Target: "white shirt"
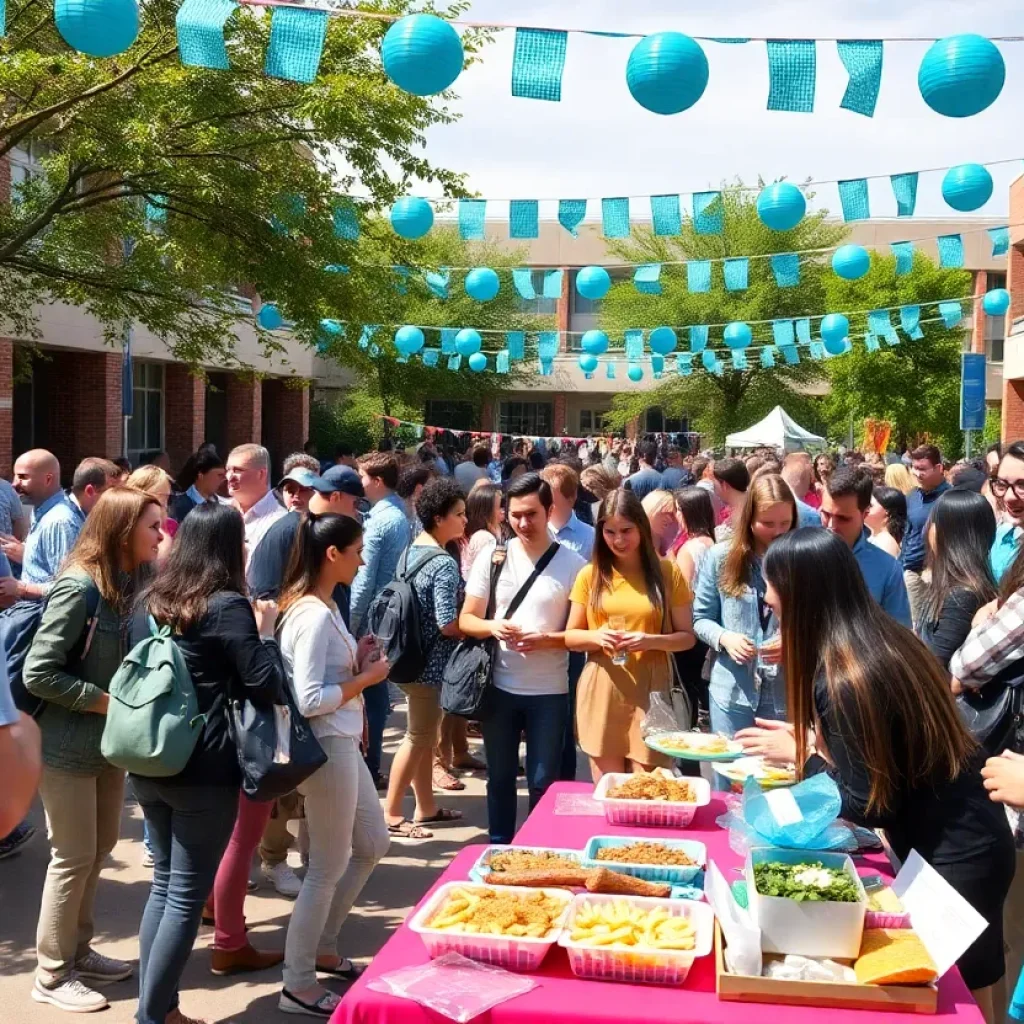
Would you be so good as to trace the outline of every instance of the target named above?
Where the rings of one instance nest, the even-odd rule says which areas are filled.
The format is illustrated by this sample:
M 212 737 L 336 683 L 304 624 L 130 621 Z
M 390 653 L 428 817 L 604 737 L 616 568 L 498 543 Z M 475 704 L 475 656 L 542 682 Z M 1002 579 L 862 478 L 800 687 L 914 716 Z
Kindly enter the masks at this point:
M 357 675 L 357 645 L 336 607 L 330 608 L 317 598 L 311 595 L 302 599 L 286 611 L 279 630 L 280 647 L 288 676 L 288 681 L 299 711 L 309 719 L 314 736 L 361 737 L 363 725 L 363 698 L 361 694 L 343 704 L 341 684 Z
M 254 552 L 269 529 L 277 520 L 287 514 L 287 510 L 281 505 L 272 491 L 268 491 L 264 496 L 246 511 L 242 513 L 246 544 L 246 567 L 247 573 Z M 237 502 L 232 503 L 238 508 Z
M 569 596 L 578 572 L 586 564 L 582 558 L 564 546 L 560 548 L 510 619 L 526 632 L 559 632 L 565 629 L 569 610 Z M 564 694 L 568 692 L 568 652 L 564 649 L 547 649 L 524 653 L 512 651 L 500 642 L 493 677 L 494 686 L 507 692 L 526 695 Z M 508 543 L 506 558 L 497 582 L 495 619 L 503 619 L 516 594 L 533 572 L 535 567 L 517 537 Z M 466 587 L 466 595 L 486 600 L 489 595 L 492 554 L 495 545 L 493 541 L 475 558 Z
M 486 467 L 480 467 L 471 461 L 466 461 L 456 465 L 454 475 L 456 482 L 463 491 L 468 495 L 474 484 L 480 479 L 489 480 L 489 474 Z

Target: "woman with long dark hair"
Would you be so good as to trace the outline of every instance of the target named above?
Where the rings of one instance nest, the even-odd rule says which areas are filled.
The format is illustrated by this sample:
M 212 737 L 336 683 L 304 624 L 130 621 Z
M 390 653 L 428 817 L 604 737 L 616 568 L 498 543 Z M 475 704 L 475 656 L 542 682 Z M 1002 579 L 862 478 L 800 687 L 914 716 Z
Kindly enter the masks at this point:
M 709 707 L 712 731 L 730 736 L 738 730 L 754 723 L 755 718 L 776 719 L 785 718 L 785 684 L 780 662 L 776 625 L 764 600 L 764 581 L 761 566 L 763 557 L 775 539 L 797 527 L 798 513 L 792 490 L 779 475 L 763 475 L 751 484 L 735 521 L 730 539 L 714 546 L 707 554 L 697 579 L 694 603 L 694 629 L 697 637 L 718 654 L 711 671 Z
M 989 557 L 996 531 L 995 516 L 988 501 L 978 493 L 953 489 L 943 494 L 934 504 L 926 535 L 927 554 L 926 563 L 932 576 L 923 603 L 918 631 L 922 640 L 945 668 L 970 633 L 972 620 L 979 608 L 995 598 L 997 590 L 990 568 Z
M 812 489 L 820 500 L 824 493 L 828 479 L 836 467 L 835 461 L 832 455 L 828 453 L 821 453 L 814 458 L 812 466 Z
M 477 555 L 494 540 L 500 540 L 502 529 L 502 489 L 494 484 L 479 484 L 471 491 L 466 499 L 466 526 L 464 536 L 460 543 L 461 572 L 464 580 L 468 578 L 471 567 Z
M 876 485 L 873 489 L 871 502 L 865 523 L 871 534 L 869 541 L 899 560 L 902 542 L 907 529 L 908 517 L 906 495 L 900 490 L 894 487 Z
M 580 747 L 589 757 L 595 782 L 607 772 L 642 771 L 671 761 L 645 745 L 640 723 L 649 708 L 651 692 L 667 692 L 671 682 L 670 654 L 691 648 L 695 642 L 691 612 L 692 593 L 676 564 L 658 556 L 647 515 L 639 499 L 631 491 L 615 490 L 600 505 L 591 563 L 579 572 L 570 596 L 570 611 L 565 633 L 566 648 L 589 653 L 577 690 L 577 730 Z
M 676 491 L 674 495 L 677 519 L 680 535 L 684 540 L 675 555 L 676 562 L 690 586 L 694 586 L 697 575 L 706 555 L 714 545 L 715 516 L 710 494 L 703 488 L 691 486 Z
M 363 734 L 363 689 L 387 678 L 388 664 L 378 652 L 372 636 L 355 642 L 332 598 L 336 585 L 350 586 L 362 562 L 362 526 L 348 516 L 307 514 L 300 524 L 279 599 L 281 648 L 295 701 L 328 756 L 327 762 L 298 787 L 305 800 L 305 819 L 309 834 L 309 862 L 288 928 L 285 951 L 284 986 L 278 1007 L 285 1011 L 328 1017 L 341 1001 L 317 982 L 317 969 L 347 980 L 356 980 L 360 971 L 338 955 L 338 933 L 378 861 L 386 854 L 390 840 L 373 779 L 358 748 Z
M 140 928 L 140 986 L 137 1024 L 191 1024 L 178 1007 L 178 985 L 199 929 L 203 907 L 225 854 L 240 809 L 241 777 L 236 746 L 229 724 L 231 702 L 246 699 L 265 707 L 280 702 L 285 682 L 273 638 L 276 608 L 268 602 L 257 602 L 255 611 L 248 601 L 245 578 L 244 528 L 240 514 L 230 506 L 207 502 L 195 508 L 181 525 L 166 564 L 140 600 L 133 630 L 137 639 L 147 634 L 147 616 L 170 629 L 188 667 L 204 726 L 191 757 L 180 774 L 164 778 L 131 777 L 146 819 L 154 856 L 153 883 Z M 242 892 L 237 901 L 240 918 L 251 856 L 261 832 L 256 832 L 251 848 L 236 858 L 242 867 L 226 871 Z M 217 904 L 226 906 L 235 898 L 220 889 Z M 280 955 L 261 954 L 269 963 L 280 962 Z
M 171 501 L 168 510 L 172 519 L 179 523 L 197 506 L 216 499 L 216 495 L 225 479 L 225 462 L 219 455 L 213 445 L 207 444 L 200 447 L 186 462 L 175 483 L 178 492 Z
M 870 596 L 855 558 L 842 539 L 826 530 L 802 529 L 774 543 L 765 556 L 766 599 L 780 620 L 787 677 L 787 709 L 792 732 L 777 728 L 749 730 L 742 740 L 755 751 L 769 746 L 761 740 L 779 739 L 774 752 L 795 760 L 801 776 L 824 770 L 837 782 L 842 799 L 841 817 L 869 828 L 884 828 L 895 855 L 903 861 L 914 849 L 985 918 L 989 926 L 957 963 L 964 978 L 990 1023 L 995 1019 L 992 988 L 1004 975 L 1002 908 L 1014 871 L 1014 848 L 1005 813 L 987 798 L 980 773 L 984 758 L 958 714 L 944 670 L 915 636 L 888 616 Z

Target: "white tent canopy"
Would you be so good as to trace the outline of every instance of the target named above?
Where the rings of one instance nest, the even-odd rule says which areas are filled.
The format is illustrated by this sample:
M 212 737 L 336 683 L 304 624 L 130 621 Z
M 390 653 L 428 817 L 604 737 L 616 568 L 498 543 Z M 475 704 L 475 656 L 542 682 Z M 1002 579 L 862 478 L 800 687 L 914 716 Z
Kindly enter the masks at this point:
M 776 406 L 763 420 L 747 429 L 728 435 L 726 439 L 726 446 L 730 448 L 747 448 L 770 447 L 781 449 L 785 451 L 797 451 L 812 447 L 822 447 L 826 444 L 824 438 L 806 431 L 789 416 L 781 406 Z

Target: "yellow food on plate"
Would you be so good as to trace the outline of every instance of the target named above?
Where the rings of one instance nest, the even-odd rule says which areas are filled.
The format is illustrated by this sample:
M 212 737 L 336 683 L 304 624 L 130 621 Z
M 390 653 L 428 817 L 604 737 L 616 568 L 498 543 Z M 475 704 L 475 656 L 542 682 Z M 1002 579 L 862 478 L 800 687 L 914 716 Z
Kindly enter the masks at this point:
M 683 850 L 656 842 L 637 842 L 617 847 L 602 847 L 597 850 L 596 859 L 601 861 L 660 866 L 691 866 L 698 863 Z
M 658 773 L 640 773 L 631 776 L 627 781 L 610 787 L 607 793 L 607 799 L 618 799 L 643 800 L 692 803 L 696 801 L 696 793 L 694 787 L 688 782 Z
M 902 914 L 906 912 L 904 906 L 890 887 L 887 886 L 879 890 L 869 892 L 867 910 L 876 912 L 890 914 Z
M 428 928 L 459 933 L 514 937 L 547 938 L 555 930 L 569 900 L 568 895 L 561 899 L 538 890 L 530 893 L 497 892 L 481 887 L 464 886 L 450 891 L 443 903 L 425 923 Z
M 667 950 L 687 951 L 695 949 L 696 933 L 694 925 L 685 917 L 671 915 L 666 907 L 642 908 L 621 899 L 608 903 L 584 903 L 578 907 L 571 928 L 570 941 L 583 945 L 613 949 L 642 950 Z
M 681 733 L 672 733 L 658 734 L 653 737 L 663 750 L 678 752 L 684 754 L 699 754 L 714 755 L 727 753 L 740 749 L 738 744 L 732 742 L 722 734 Z
M 911 929 L 866 929 L 863 933 L 860 955 L 853 965 L 858 983 L 880 985 L 924 985 L 935 981 L 938 975 L 936 966 L 922 941 Z

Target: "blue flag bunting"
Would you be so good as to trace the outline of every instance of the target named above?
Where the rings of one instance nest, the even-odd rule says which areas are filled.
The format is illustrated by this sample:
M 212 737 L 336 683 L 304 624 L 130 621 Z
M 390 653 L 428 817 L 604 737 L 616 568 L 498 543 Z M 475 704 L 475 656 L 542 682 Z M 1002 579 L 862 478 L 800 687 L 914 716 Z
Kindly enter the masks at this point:
M 236 0 L 184 0 L 177 13 L 175 21 L 180 58 L 183 65 L 205 67 L 227 71 L 230 67 L 224 35 L 224 29 L 227 21 L 239 6 Z
M 602 199 L 602 211 L 603 233 L 606 238 L 622 238 L 629 237 L 630 227 L 629 199 L 624 197 Z
M 724 206 L 720 192 L 716 191 L 694 193 L 692 197 L 693 207 L 693 221 L 695 232 L 699 235 L 722 235 L 724 228 Z
M 809 346 L 809 352 L 812 359 L 820 361 L 824 359 L 826 354 L 823 344 L 820 342 L 814 342 L 812 341 Z
M 789 345 L 787 346 L 779 346 L 779 351 L 783 353 L 784 361 L 789 365 L 795 365 L 799 364 L 800 360 L 798 349 L 795 345 Z
M 625 358 L 631 362 L 635 362 L 643 358 L 644 352 L 644 330 L 634 329 L 624 331 L 625 353 Z
M 988 228 L 987 233 L 992 243 L 992 257 L 1004 255 L 1008 252 L 1009 244 L 1009 230 L 1007 226 Z
M 776 320 L 772 322 L 773 336 L 775 343 L 780 349 L 793 345 L 795 338 L 795 332 L 793 320 Z
M 744 371 L 748 369 L 748 365 L 745 350 L 734 350 L 732 353 L 732 359 L 733 369 L 739 371 Z
M 705 325 L 696 325 L 689 328 L 690 349 L 692 353 L 697 353 L 703 351 L 706 347 L 709 335 L 709 327 Z
M 558 220 L 562 227 L 574 237 L 578 237 L 578 228 L 586 216 L 587 199 L 569 199 L 567 200 L 559 200 L 558 213 Z
M 776 254 L 771 256 L 771 268 L 778 288 L 789 288 L 797 286 L 800 281 L 800 260 L 798 254 L 792 253 Z
M 559 333 L 556 331 L 545 331 L 538 334 L 538 344 L 537 349 L 539 358 L 543 361 L 548 361 L 553 359 L 558 354 L 559 344 Z
M 485 240 L 486 199 L 460 199 L 458 210 L 458 220 L 460 237 L 465 240 Z
M 517 239 L 536 239 L 539 235 L 539 202 L 535 200 L 511 200 L 510 205 L 510 238 Z
M 795 324 L 797 340 L 801 343 L 806 344 L 811 341 L 811 337 L 810 322 L 809 318 L 802 318 L 797 320 Z
M 449 371 L 457 371 L 461 368 L 462 356 L 457 353 L 456 354 L 450 355 L 448 360 L 447 367 Z
M 458 328 L 441 328 L 441 355 L 454 355 L 457 351 L 455 339 L 458 333 Z
M 563 287 L 563 270 L 559 269 L 549 269 L 544 272 L 543 287 L 543 298 L 551 300 L 557 300 L 562 297 Z
M 616 364 L 615 360 L 611 360 L 606 363 L 606 379 L 615 379 L 616 375 Z
M 706 293 L 711 291 L 711 262 L 707 260 L 690 261 L 686 264 L 688 292 L 693 293 Z
M 265 60 L 265 73 L 271 77 L 280 78 L 307 84 L 315 79 L 319 65 L 326 35 L 329 15 L 327 11 L 298 7 L 275 7 L 272 14 L 270 35 Z
M 531 268 L 514 268 L 512 272 L 513 278 L 513 284 L 520 297 L 527 301 L 532 301 L 537 298 L 533 283 L 533 272 Z
M 885 336 L 892 328 L 889 311 L 887 310 L 873 310 L 868 313 L 868 329 L 872 334 L 880 336 Z
M 916 305 L 901 307 L 900 312 L 901 329 L 913 340 L 919 340 L 924 337 L 923 332 L 920 327 L 920 306 Z
M 360 233 L 359 223 L 355 208 L 352 203 L 344 202 L 334 208 L 333 215 L 334 235 L 341 240 L 352 241 L 358 240 Z
M 710 372 L 716 372 L 717 366 L 717 357 L 714 351 L 710 349 L 704 349 L 701 353 L 702 363 L 705 369 Z
M 681 220 L 680 197 L 676 195 L 662 195 L 650 197 L 653 233 L 657 236 L 675 236 L 681 233 Z
M 866 179 L 838 181 L 839 194 L 845 223 L 870 218 L 868 185 Z
M 651 357 L 651 366 L 654 379 L 662 379 L 664 372 L 665 360 L 663 356 L 654 353 Z
M 777 111 L 812 112 L 814 107 L 816 68 L 816 50 L 814 40 L 768 40 L 767 47 L 769 65 L 770 87 L 767 109 Z
M 430 290 L 439 298 L 443 300 L 449 298 L 450 271 L 446 268 L 440 268 L 439 272 L 426 272 L 424 275 L 424 280 Z
M 440 354 L 440 350 L 436 348 L 424 348 L 422 354 L 422 361 L 424 366 L 431 367 L 437 367 Z
M 367 350 L 375 333 L 378 329 L 378 325 L 363 325 L 359 341 L 358 342 L 359 347 Z
M 964 264 L 964 250 L 961 236 L 959 233 L 939 236 L 937 240 L 940 267 L 947 268 L 962 268 Z
M 689 376 L 692 372 L 692 355 L 689 353 L 679 353 L 676 358 L 676 373 L 683 376 Z
M 774 368 L 775 364 L 775 350 L 773 346 L 766 346 L 761 349 L 760 360 L 762 368 L 769 369 Z
M 525 332 L 519 331 L 506 332 L 506 346 L 511 360 L 522 361 L 525 357 Z
M 909 172 L 890 176 L 890 181 L 897 204 L 897 212 L 899 217 L 906 217 L 913 216 L 916 206 L 917 189 L 919 176 L 917 172 Z
M 567 32 L 547 29 L 516 28 L 512 75 L 512 96 L 557 102 L 561 100 L 561 86 L 567 46 Z
M 723 273 L 725 288 L 730 291 L 740 291 L 748 289 L 749 279 L 749 259 L 745 257 L 739 258 L 728 258 L 723 261 Z
M 870 117 L 874 114 L 880 88 L 883 59 L 883 41 L 858 41 L 838 40 L 837 45 L 838 53 L 850 77 L 841 104 L 842 108 Z
M 659 263 L 638 266 L 634 273 L 634 286 L 639 293 L 657 295 L 662 293 L 662 287 L 659 280 L 662 267 Z
M 960 301 L 946 301 L 939 303 L 938 310 L 944 324 L 947 329 L 953 329 L 960 325 L 963 318 L 963 311 Z
M 496 372 L 500 374 L 508 374 L 510 370 L 510 352 L 506 349 L 498 352 L 496 358 Z
M 914 243 L 910 241 L 892 242 L 890 248 L 896 259 L 895 274 L 899 276 L 905 275 L 911 272 L 913 264 Z
M 553 360 L 539 359 L 539 375 L 547 377 L 553 375 Z

